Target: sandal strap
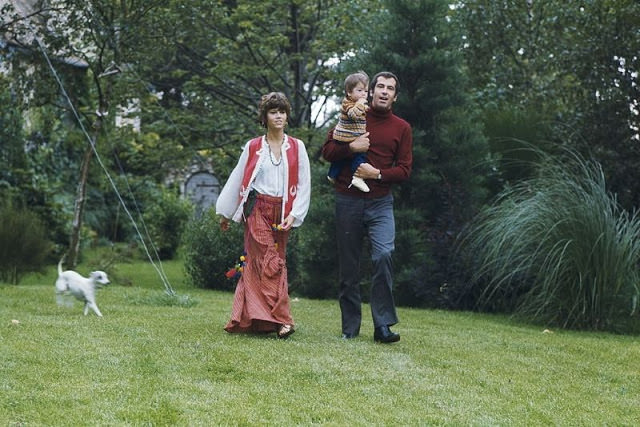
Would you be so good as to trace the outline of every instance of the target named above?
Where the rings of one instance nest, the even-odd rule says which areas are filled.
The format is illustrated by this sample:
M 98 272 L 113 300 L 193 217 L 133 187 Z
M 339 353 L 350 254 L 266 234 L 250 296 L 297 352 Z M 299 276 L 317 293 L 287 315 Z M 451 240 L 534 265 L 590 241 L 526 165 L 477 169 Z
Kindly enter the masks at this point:
M 278 331 L 278 335 L 281 339 L 288 336 L 294 332 L 293 326 L 289 324 L 283 324 Z

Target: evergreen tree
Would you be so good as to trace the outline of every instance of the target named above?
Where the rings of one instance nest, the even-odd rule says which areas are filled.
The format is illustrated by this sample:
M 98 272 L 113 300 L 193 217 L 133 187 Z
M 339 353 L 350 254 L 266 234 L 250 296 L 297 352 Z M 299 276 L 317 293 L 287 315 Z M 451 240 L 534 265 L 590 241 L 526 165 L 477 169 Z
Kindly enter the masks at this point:
M 393 111 L 413 126 L 414 151 L 412 179 L 398 187 L 396 195 L 396 291 L 399 303 L 435 306 L 448 306 L 446 288 L 459 279 L 460 274 L 450 253 L 458 232 L 474 213 L 485 197 L 483 164 L 488 152 L 486 140 L 483 136 L 469 97 L 466 93 L 467 83 L 454 26 L 447 19 L 448 3 L 438 0 L 395 0 L 384 2 L 388 12 L 377 36 L 369 35 L 370 53 L 364 57 L 363 68 L 373 73 L 382 70 L 393 71 L 400 80 L 397 102 Z

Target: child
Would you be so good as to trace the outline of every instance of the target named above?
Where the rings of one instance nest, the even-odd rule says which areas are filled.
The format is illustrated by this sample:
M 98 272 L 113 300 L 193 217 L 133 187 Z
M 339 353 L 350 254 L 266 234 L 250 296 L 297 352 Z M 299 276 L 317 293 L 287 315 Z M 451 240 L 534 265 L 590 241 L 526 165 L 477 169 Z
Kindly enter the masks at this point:
M 334 140 L 346 143 L 350 143 L 357 137 L 366 132 L 366 120 L 368 84 L 368 75 L 362 71 L 349 75 L 345 80 L 345 88 L 346 96 L 343 100 L 339 120 L 333 132 Z M 344 165 L 344 162 L 333 162 L 330 167 L 327 178 L 333 183 Z M 367 161 L 365 153 L 356 153 L 351 161 L 351 170 L 354 174 L 359 165 Z M 369 192 L 370 190 L 368 186 L 362 178 L 353 176 L 350 184 L 364 192 Z

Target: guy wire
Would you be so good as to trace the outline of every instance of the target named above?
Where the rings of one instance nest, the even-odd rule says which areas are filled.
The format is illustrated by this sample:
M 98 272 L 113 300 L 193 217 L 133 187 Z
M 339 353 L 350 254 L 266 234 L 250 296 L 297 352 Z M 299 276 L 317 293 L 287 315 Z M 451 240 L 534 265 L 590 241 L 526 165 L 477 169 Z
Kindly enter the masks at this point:
M 175 296 L 176 294 L 163 271 L 155 263 L 150 253 L 144 238 L 141 233 L 136 222 L 126 205 L 115 183 L 103 162 L 95 146 L 95 142 L 88 133 L 81 119 L 53 65 L 41 41 L 37 36 L 35 31 L 31 28 L 36 42 L 44 57 L 52 74 L 56 80 L 63 95 L 70 107 L 82 131 L 86 137 L 97 160 L 108 180 L 125 212 L 129 218 L 136 232 L 139 237 L 145 252 L 152 265 L 157 272 L 161 279 L 165 288 L 165 292 L 170 296 Z M 159 264 L 162 261 L 158 260 Z

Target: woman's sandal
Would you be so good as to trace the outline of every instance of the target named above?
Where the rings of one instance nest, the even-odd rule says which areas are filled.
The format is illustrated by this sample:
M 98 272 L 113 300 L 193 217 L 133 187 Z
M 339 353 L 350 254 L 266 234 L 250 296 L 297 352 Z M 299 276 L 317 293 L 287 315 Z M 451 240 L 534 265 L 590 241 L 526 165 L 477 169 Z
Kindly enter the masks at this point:
M 281 339 L 285 339 L 295 332 L 295 331 L 292 325 L 286 324 L 282 324 L 277 333 L 278 338 Z

